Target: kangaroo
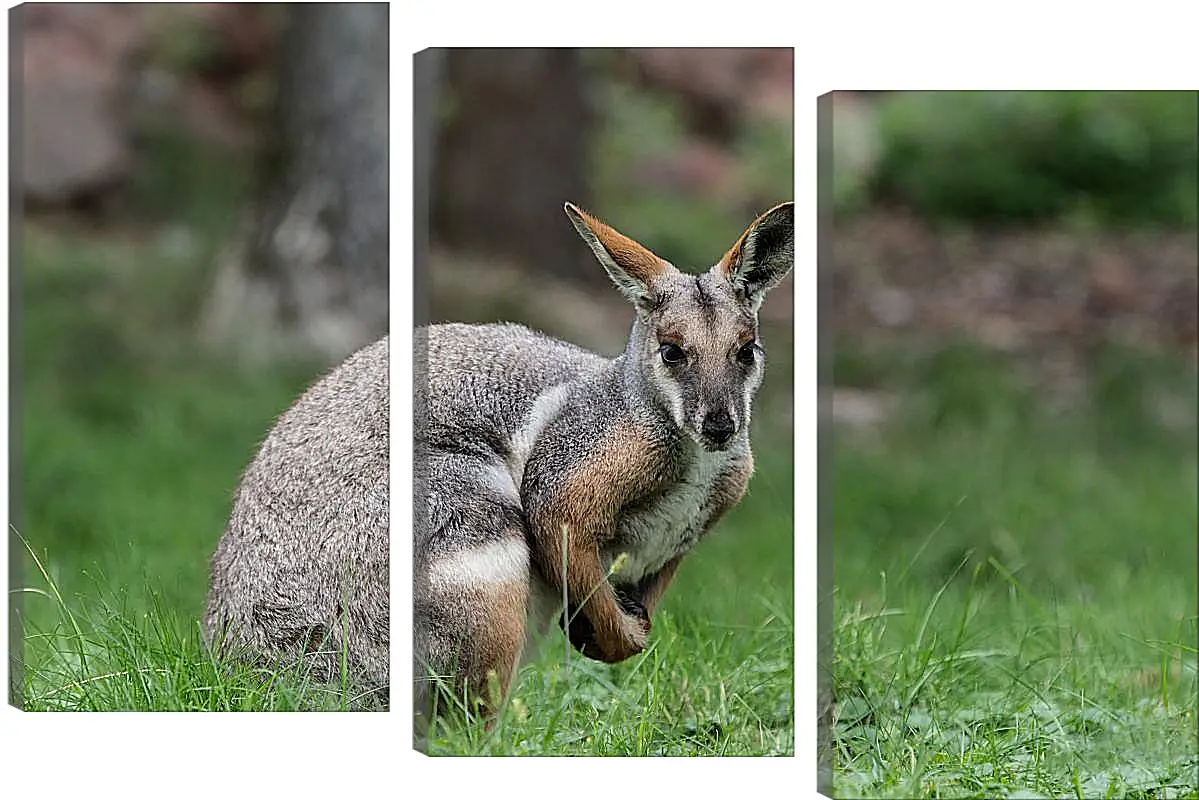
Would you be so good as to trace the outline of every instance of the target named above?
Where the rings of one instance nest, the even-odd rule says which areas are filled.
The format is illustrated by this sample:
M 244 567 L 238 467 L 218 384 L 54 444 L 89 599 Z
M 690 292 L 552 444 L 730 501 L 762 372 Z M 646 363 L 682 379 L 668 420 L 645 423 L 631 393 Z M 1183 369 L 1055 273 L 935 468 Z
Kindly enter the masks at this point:
M 387 708 L 389 679 L 389 351 L 387 337 L 357 352 L 303 394 L 270 431 L 238 485 L 229 522 L 211 561 L 211 579 L 202 631 L 213 652 L 240 655 L 269 664 L 291 664 L 302 658 L 316 680 L 338 684 L 346 676 L 356 692 L 355 708 Z
M 414 694 L 418 748 L 444 688 L 455 702 L 492 720 L 520 664 L 556 622 L 582 655 L 604 662 L 620 662 L 645 650 L 654 611 L 683 558 L 744 495 L 754 467 L 748 434 L 752 402 L 763 376 L 763 349 L 758 338 L 757 312 L 765 296 L 793 267 L 793 203 L 780 204 L 755 220 L 711 270 L 689 275 L 569 202 L 566 215 L 635 312 L 626 349 L 612 360 L 514 324 L 436 324 L 417 331 L 417 358 L 426 357 L 424 381 L 417 375 L 414 556 Z

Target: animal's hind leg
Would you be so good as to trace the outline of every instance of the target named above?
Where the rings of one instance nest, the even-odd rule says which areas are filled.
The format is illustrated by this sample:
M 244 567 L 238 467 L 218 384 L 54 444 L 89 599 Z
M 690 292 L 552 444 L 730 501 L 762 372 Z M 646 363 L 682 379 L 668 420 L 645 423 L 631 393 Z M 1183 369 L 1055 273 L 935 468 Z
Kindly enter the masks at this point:
M 503 701 L 518 666 L 524 644 L 529 587 L 527 546 L 522 536 L 512 536 L 444 557 L 430 565 L 427 596 L 418 605 L 417 616 L 421 618 L 429 664 L 453 692 L 453 702 L 465 704 L 469 711 L 491 716 Z
M 504 699 L 519 664 L 525 640 L 530 587 L 530 561 L 524 522 L 514 487 L 501 484 L 506 474 L 473 457 L 454 455 L 435 459 L 436 476 L 425 500 L 429 513 L 427 530 L 418 533 L 414 617 L 417 681 L 427 680 L 417 687 L 418 712 L 446 712 L 445 702 L 491 718 Z M 430 687 L 430 679 L 436 680 L 449 696 Z

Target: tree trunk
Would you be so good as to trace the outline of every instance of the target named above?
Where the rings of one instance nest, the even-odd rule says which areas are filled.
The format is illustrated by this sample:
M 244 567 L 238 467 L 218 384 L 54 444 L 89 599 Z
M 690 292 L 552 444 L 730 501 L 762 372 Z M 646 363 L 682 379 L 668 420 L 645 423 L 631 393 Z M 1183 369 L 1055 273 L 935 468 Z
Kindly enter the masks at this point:
M 509 260 L 519 266 L 575 282 L 604 280 L 563 213 L 564 201 L 587 204 L 586 172 L 592 124 L 585 67 L 578 49 L 508 48 L 500 49 L 454 49 L 447 51 L 440 107 L 446 118 L 438 141 L 431 202 L 433 213 L 432 234 L 437 242 L 452 249 Z
M 235 341 L 244 353 L 261 356 L 283 352 L 318 354 L 333 360 L 382 335 L 388 327 L 388 5 L 380 3 L 291 4 L 289 24 L 282 39 L 271 149 L 264 161 L 250 236 L 222 266 L 207 321 L 208 332 L 216 338 Z

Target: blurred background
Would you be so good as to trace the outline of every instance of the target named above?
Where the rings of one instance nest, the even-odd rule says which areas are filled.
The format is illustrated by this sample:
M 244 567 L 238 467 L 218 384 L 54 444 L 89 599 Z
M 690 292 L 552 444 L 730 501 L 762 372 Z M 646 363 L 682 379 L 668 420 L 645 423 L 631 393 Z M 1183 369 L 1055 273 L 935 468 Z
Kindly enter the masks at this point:
M 274 419 L 326 368 L 388 331 L 388 12 L 386 4 L 31 4 L 10 11 L 22 81 L 14 95 L 13 188 L 24 214 L 13 226 L 11 492 L 13 526 L 40 560 L 98 651 L 112 620 L 150 620 L 172 635 L 194 636 L 206 592 L 208 559 L 224 527 L 235 484 Z M 50 707 L 67 695 L 64 677 L 39 670 L 63 644 L 47 634 L 66 629 L 66 613 L 45 595 L 25 594 L 22 605 L 31 693 Z M 13 560 L 23 566 L 20 584 L 47 590 L 47 582 L 18 541 Z M 99 656 L 93 667 L 117 669 Z
M 834 414 L 837 421 L 837 577 L 874 573 L 882 562 L 920 542 L 964 495 L 983 517 L 956 526 L 952 515 L 923 565 L 934 578 L 968 548 L 984 561 L 993 553 L 1036 582 L 1083 578 L 1094 588 L 1141 569 L 1180 570 L 1194 596 L 1196 519 L 1194 481 L 1196 454 L 1196 360 L 1199 325 L 1199 257 L 1197 253 L 1199 113 L 1195 94 L 1178 92 L 838 92 L 833 95 L 833 206 L 832 287 Z M 1117 517 L 1069 521 L 1071 514 L 1095 510 L 1103 485 L 1076 474 L 1060 474 L 1071 458 L 1084 459 L 1077 467 L 1113 475 L 1128 469 L 1145 491 Z M 868 466 L 880 451 L 892 456 L 885 477 Z M 1145 520 L 1165 514 L 1173 520 L 1148 538 Z M 1174 490 L 1169 511 L 1150 499 Z
M 1199 102 L 1191 92 L 837 92 L 831 98 L 832 237 L 826 274 L 832 286 L 832 499 L 837 790 L 858 797 L 899 785 L 898 794 L 985 780 L 987 730 L 962 717 L 997 697 L 1012 716 L 996 731 L 1028 732 L 1030 702 L 1052 709 L 1064 739 L 1043 745 L 1047 786 L 1066 779 L 1069 764 L 1151 763 L 1167 785 L 1173 768 L 1192 792 L 1199 581 L 1196 559 L 1199 270 Z M 1068 715 L 1082 696 L 1120 722 L 1087 730 Z M 995 757 L 1014 764 L 1035 748 L 1013 733 L 1014 749 Z M 1086 784 L 1083 793 L 1132 792 L 1131 785 Z
M 634 315 L 566 218 L 562 204 L 569 199 L 686 271 L 700 272 L 715 263 L 759 213 L 793 196 L 793 51 L 789 49 L 446 49 L 417 53 L 418 85 L 422 68 L 435 74 L 428 111 L 433 129 L 429 203 L 428 314 L 430 321 L 517 321 L 613 357 L 623 351 Z M 753 433 L 757 472 L 747 497 L 680 571 L 664 603 L 667 612 L 732 625 L 760 623 L 764 601 L 790 611 L 793 603 L 792 277 L 771 292 L 760 313 L 769 369 L 755 409 Z M 780 663 L 790 675 L 791 630 L 780 620 Z

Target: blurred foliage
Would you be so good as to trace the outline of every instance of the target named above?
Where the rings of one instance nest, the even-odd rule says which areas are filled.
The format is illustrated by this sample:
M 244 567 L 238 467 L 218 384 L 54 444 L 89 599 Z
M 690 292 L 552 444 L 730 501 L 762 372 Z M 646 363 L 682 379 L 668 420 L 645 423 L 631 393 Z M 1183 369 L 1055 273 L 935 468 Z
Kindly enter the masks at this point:
M 249 196 L 254 176 L 251 158 L 215 144 L 199 141 L 176 124 L 164 120 L 161 124 L 139 130 L 136 141 L 140 163 L 123 197 L 122 217 L 137 225 L 170 223 L 192 227 L 209 238 L 227 232 Z
M 670 160 L 690 140 L 679 98 L 668 93 L 637 88 L 611 74 L 605 51 L 592 51 L 587 54 L 597 77 L 595 89 L 600 122 L 593 155 L 591 185 L 595 211 L 609 222 L 686 271 L 706 268 L 717 260 L 756 215 L 775 203 L 794 198 L 794 145 L 792 121 L 763 121 L 743 120 L 734 138 L 731 156 L 736 166 L 735 191 L 716 196 L 661 184 L 644 176 L 647 168 Z
M 1081 389 L 1067 404 L 1047 391 L 1035 367 L 962 336 L 932 343 L 884 343 L 857 337 L 840 339 L 832 357 L 834 385 L 906 398 L 897 419 L 922 431 L 921 436 L 973 435 L 984 432 L 1034 440 L 1038 448 L 1071 448 L 1082 442 L 1116 458 L 1135 455 L 1173 460 L 1195 457 L 1196 427 L 1195 407 L 1199 407 L 1199 374 L 1187 357 L 1108 342 L 1099 344 L 1080 368 Z
M 86 590 L 85 571 L 101 570 L 114 585 L 154 585 L 175 608 L 194 618 L 202 604 L 208 558 L 222 530 L 236 479 L 272 420 L 317 373 L 314 365 L 286 364 L 250 373 L 196 347 L 193 324 L 213 241 L 182 253 L 160 238 L 97 237 L 85 231 L 53 230 L 27 222 L 23 231 L 21 332 L 13 358 L 20 385 L 13 411 L 20 414 L 14 444 L 23 455 L 15 478 L 20 507 L 13 521 L 50 568 L 66 593 Z
M 644 163 L 667 158 L 685 136 L 678 110 L 672 98 L 636 90 L 625 82 L 601 79 L 599 98 L 601 124 L 593 158 L 592 183 L 595 211 L 616 227 L 683 268 L 713 261 L 729 243 L 720 223 L 726 212 L 707 201 L 649 187 L 630 187 L 628 178 Z
M 771 119 L 744 125 L 735 144 L 735 161 L 743 167 L 746 193 L 751 196 L 771 198 L 772 203 L 794 198 L 794 117 L 785 120 Z
M 149 60 L 176 74 L 199 74 L 212 70 L 222 57 L 225 44 L 221 39 L 222 31 L 210 25 L 201 24 L 192 16 L 179 14 L 167 6 L 149 6 L 147 23 L 157 29 L 157 33 L 149 39 L 147 56 Z
M 230 63 L 246 53 L 236 53 L 228 25 L 215 20 L 221 13 L 197 13 L 194 8 L 182 12 L 168 4 L 145 4 L 144 23 L 150 31 L 143 56 L 145 63 L 162 70 L 176 81 L 187 82 L 199 79 L 215 79 L 234 100 L 238 111 L 262 122 L 274 98 L 275 80 L 271 62 L 271 48 L 286 26 L 288 12 L 285 4 L 263 3 L 253 9 L 253 14 L 264 28 L 265 39 L 259 43 L 269 51 L 255 67 L 247 70 L 244 63 Z M 260 32 L 254 30 L 248 35 L 255 38 Z
M 1194 93 L 1065 91 L 981 92 L 896 92 L 879 99 L 878 121 L 881 152 L 868 191 L 875 202 L 898 203 L 928 217 L 977 223 L 1024 223 L 1067 219 L 1080 223 L 1183 226 L 1199 223 L 1199 111 Z
M 20 335 L 14 339 L 13 368 L 19 387 L 13 410 L 19 415 L 13 444 L 22 454 L 13 520 L 68 596 L 91 592 L 87 574 L 100 575 L 112 586 L 152 585 L 183 619 L 197 619 L 203 602 L 209 557 L 223 528 L 236 480 L 272 421 L 319 371 L 313 364 L 283 364 L 251 373 L 198 345 L 195 325 L 212 284 L 215 264 L 236 232 L 249 188 L 249 157 L 196 139 L 173 120 L 139 131 L 140 164 L 114 218 L 27 218 L 20 230 Z M 36 617 L 41 607 L 29 603 L 30 623 L 52 623 Z
M 915 558 L 917 544 L 937 530 L 936 544 L 921 561 L 920 579 L 927 587 L 945 579 L 967 548 L 976 547 L 981 555 L 994 551 L 1039 591 L 1083 580 L 1097 586 L 1117 568 L 1129 572 L 1148 564 L 1194 585 L 1196 421 L 1164 425 L 1153 400 L 1172 395 L 1181 407 L 1195 408 L 1199 395 L 1194 369 L 1181 360 L 1108 347 L 1095 356 L 1095 374 L 1084 395 L 1068 408 L 1056 408 L 1001 355 L 967 342 L 946 342 L 920 358 L 908 347 L 903 353 L 838 344 L 834 368 L 838 385 L 854 385 L 897 395 L 901 402 L 877 428 L 838 430 L 834 452 L 838 584 L 875 580 L 887 557 L 904 564 Z M 1019 542 L 1020 558 L 1008 558 L 1012 545 L 1006 530 Z M 1191 549 L 1189 567 L 1178 568 Z

